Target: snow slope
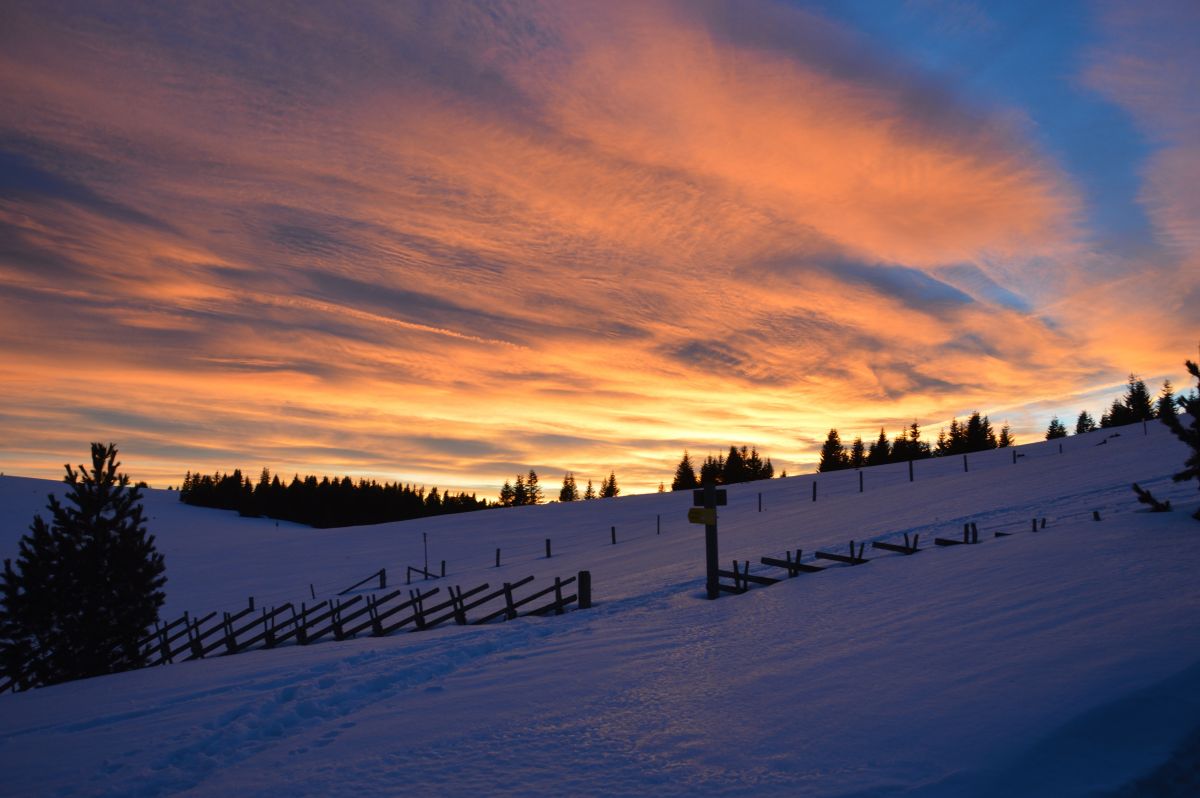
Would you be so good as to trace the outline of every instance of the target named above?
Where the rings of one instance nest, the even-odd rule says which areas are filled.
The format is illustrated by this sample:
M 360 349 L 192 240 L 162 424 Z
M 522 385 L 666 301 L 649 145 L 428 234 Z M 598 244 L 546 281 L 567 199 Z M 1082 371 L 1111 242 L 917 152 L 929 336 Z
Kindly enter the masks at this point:
M 865 567 L 841 566 L 710 603 L 703 598 L 703 529 L 685 523 L 691 495 L 669 494 L 495 511 L 325 532 L 180 505 L 172 493 L 151 491 L 145 504 L 169 570 L 167 615 L 239 607 L 252 595 L 260 605 L 327 596 L 384 566 L 396 584 L 407 565 L 423 564 L 422 533 L 427 534 L 430 563 L 447 560 L 449 585 L 592 572 L 597 607 L 557 617 L 256 652 L 98 678 L 0 698 L 0 765 L 6 795 L 134 795 L 589 794 L 739 795 L 762 792 L 822 796 L 1093 795 L 1120 788 L 1156 772 L 1200 726 L 1200 524 L 1187 517 L 1199 503 L 1195 485 L 1170 482 L 1185 452 L 1161 425 L 1136 426 L 1065 439 L 1022 447 L 1016 465 L 1005 450 L 959 458 L 918 462 L 911 484 L 905 464 L 863 470 L 864 493 L 853 471 L 733 486 L 720 516 L 722 560 L 751 559 L 796 548 L 844 551 L 848 540 L 887 539 L 918 531 L 927 550 L 910 557 L 869 550 Z M 8 556 L 54 483 L 7 477 L 0 480 L 0 556 Z M 1171 514 L 1143 513 L 1129 488 L 1134 480 L 1177 505 Z M 959 535 L 965 520 L 978 523 L 982 545 L 933 549 L 931 537 Z M 1033 517 L 1048 519 L 1044 532 L 1028 532 Z M 543 558 L 546 537 L 553 539 L 553 559 Z

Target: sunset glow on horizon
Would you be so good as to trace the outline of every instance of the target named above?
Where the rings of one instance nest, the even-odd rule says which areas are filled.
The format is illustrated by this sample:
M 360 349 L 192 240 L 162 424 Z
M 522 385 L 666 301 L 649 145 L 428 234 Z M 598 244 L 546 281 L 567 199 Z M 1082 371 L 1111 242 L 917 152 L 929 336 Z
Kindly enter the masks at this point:
M 536 468 L 549 495 L 568 470 L 583 484 L 616 472 L 623 492 L 651 491 L 670 478 L 684 448 L 699 457 L 750 444 L 791 474 L 812 469 L 827 430 L 867 437 L 919 420 L 928 435 L 977 409 L 1030 443 L 1052 418 L 1104 410 L 1133 370 L 1156 392 L 1165 377 L 1185 389 L 1183 363 L 1200 341 L 1200 7 L 1194 3 L 754 2 L 549 2 L 259 5 L 11 2 L 0 16 L 0 370 L 0 472 L 56 478 L 95 441 L 115 441 L 132 478 L 177 486 L 187 469 L 364 476 L 494 495 L 506 478 Z

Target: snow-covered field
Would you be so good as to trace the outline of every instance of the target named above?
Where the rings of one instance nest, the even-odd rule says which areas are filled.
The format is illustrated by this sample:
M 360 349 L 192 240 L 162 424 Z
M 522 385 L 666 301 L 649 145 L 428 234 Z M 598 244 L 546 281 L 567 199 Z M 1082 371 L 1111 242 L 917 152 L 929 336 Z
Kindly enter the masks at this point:
M 866 469 L 861 495 L 856 471 L 821 475 L 815 503 L 811 475 L 731 487 L 720 517 L 722 562 L 782 553 L 786 549 L 845 551 L 847 540 L 884 540 L 919 531 L 925 551 L 910 557 L 869 550 L 865 567 L 840 566 L 713 602 L 703 599 L 703 528 L 685 523 L 691 494 L 646 495 L 584 503 L 498 510 L 388 525 L 323 531 L 180 505 L 174 493 L 149 491 L 145 505 L 167 565 L 168 618 L 183 612 L 241 608 L 252 595 L 260 606 L 329 596 L 381 567 L 402 581 L 405 566 L 424 564 L 422 533 L 427 535 L 431 565 L 447 559 L 447 584 L 472 585 L 592 571 L 596 608 L 556 617 L 279 649 L 154 668 L 0 697 L 0 793 L 7 795 L 463 795 L 741 795 L 1079 796 L 1108 793 L 1153 775 L 1164 762 L 1191 762 L 1200 716 L 1200 526 L 1189 517 L 1200 502 L 1195 483 L 1171 483 L 1186 454 L 1165 428 L 1153 423 L 1080 436 L 1022 447 L 1015 466 L 1007 450 L 950 459 L 918 462 L 911 484 L 905 464 Z M 0 556 L 9 556 L 54 482 L 0 478 Z M 1128 487 L 1134 480 L 1177 505 L 1173 514 L 1145 513 Z M 933 548 L 933 535 L 955 537 L 967 520 L 978 523 L 982 545 Z M 1033 517 L 1048 519 L 1045 531 L 1028 532 Z M 554 558 L 543 558 L 546 537 L 553 539 Z

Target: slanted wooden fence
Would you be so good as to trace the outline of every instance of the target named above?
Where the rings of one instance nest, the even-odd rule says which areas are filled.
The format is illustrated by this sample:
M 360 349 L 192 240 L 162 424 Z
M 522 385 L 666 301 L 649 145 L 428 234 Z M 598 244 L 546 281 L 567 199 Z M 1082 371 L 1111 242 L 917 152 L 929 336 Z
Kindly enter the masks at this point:
M 292 603 L 258 611 L 251 605 L 237 612 L 211 612 L 197 617 L 187 612 L 175 619 L 158 625 L 140 641 L 147 667 L 291 645 L 308 645 L 326 640 L 344 640 L 362 636 L 382 637 L 405 631 L 426 631 L 448 622 L 460 625 L 479 625 L 526 616 L 561 615 L 573 604 L 581 610 L 592 606 L 591 577 L 587 570 L 567 578 L 555 577 L 553 583 L 520 597 L 519 592 L 534 583 L 533 575 L 493 588 L 487 582 L 466 590 L 456 585 L 446 588 L 395 590 L 382 595 L 364 593 L 345 600 L 339 597 L 297 607 Z M 20 690 L 20 676 L 7 675 L 0 683 L 0 692 Z M 382 570 L 363 582 L 378 578 L 385 584 Z

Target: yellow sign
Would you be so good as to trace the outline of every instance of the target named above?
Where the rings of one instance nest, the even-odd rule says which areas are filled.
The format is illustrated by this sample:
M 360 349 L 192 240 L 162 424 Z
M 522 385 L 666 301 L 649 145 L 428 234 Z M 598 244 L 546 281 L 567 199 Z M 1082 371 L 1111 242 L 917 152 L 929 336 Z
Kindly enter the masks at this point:
M 717 514 L 715 508 L 691 508 L 688 512 L 688 521 L 695 524 L 716 525 L 717 521 Z

